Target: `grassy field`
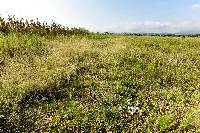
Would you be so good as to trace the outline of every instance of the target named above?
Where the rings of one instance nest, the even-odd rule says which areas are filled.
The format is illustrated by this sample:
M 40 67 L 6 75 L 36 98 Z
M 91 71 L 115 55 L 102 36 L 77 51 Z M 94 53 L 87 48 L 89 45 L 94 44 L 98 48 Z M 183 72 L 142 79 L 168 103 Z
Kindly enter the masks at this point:
M 60 35 L 53 37 L 49 37 L 30 34 L 11 33 L 7 35 L 0 33 L 0 132 L 105 132 L 190 132 L 200 132 L 200 38 L 155 37 L 150 37 L 146 36 L 142 37 L 109 35 L 99 35 L 73 36 L 67 37 Z

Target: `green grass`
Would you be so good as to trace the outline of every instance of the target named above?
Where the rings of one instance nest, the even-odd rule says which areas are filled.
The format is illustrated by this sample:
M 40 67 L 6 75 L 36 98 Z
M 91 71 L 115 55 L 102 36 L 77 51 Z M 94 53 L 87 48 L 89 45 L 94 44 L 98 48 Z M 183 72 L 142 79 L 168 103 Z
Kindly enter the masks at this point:
M 39 131 L 48 132 L 139 132 L 196 132 L 200 130 L 200 58 L 200 38 L 153 37 L 144 37 L 104 35 L 70 36 L 72 37 L 57 36 L 52 38 L 43 36 L 10 33 L 12 34 L 6 35 L 0 34 L 0 86 L 0 132 L 35 132 Z

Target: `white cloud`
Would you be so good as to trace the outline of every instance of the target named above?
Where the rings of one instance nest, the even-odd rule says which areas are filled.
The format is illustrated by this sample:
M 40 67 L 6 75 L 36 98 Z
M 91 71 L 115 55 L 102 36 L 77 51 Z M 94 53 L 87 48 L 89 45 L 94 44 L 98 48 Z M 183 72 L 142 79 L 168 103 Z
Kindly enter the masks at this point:
M 197 4 L 193 4 L 192 7 L 193 9 L 200 8 L 200 3 L 195 3 Z
M 111 26 L 106 28 L 105 31 L 114 32 L 132 32 L 139 33 L 137 32 L 152 33 L 166 33 L 166 32 L 170 33 L 187 32 L 191 33 L 194 32 L 194 33 L 199 32 L 200 34 L 200 21 L 145 21 L 141 22 L 122 22 L 118 24 L 115 24 Z

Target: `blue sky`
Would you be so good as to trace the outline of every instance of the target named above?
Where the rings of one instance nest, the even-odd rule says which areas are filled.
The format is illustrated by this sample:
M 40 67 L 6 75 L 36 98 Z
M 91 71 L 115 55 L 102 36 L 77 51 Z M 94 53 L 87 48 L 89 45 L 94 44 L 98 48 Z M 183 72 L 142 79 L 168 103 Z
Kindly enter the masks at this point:
M 34 18 L 38 18 L 42 21 L 46 21 L 50 22 L 53 20 L 64 25 L 84 27 L 92 31 L 98 31 L 103 32 L 107 31 L 112 32 L 169 32 L 175 33 L 178 32 L 200 32 L 200 0 L 5 0 L 1 0 L 0 14 L 4 16 L 8 14 L 14 14 L 19 17 Z

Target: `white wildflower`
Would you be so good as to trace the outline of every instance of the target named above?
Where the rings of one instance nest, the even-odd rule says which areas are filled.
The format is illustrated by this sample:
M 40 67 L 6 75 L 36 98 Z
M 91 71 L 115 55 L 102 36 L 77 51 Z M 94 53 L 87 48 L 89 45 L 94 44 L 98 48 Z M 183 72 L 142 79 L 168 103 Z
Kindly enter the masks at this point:
M 128 111 L 131 115 L 135 115 L 134 114 L 139 112 L 140 111 L 139 107 L 135 107 L 131 106 L 132 107 L 128 107 Z

